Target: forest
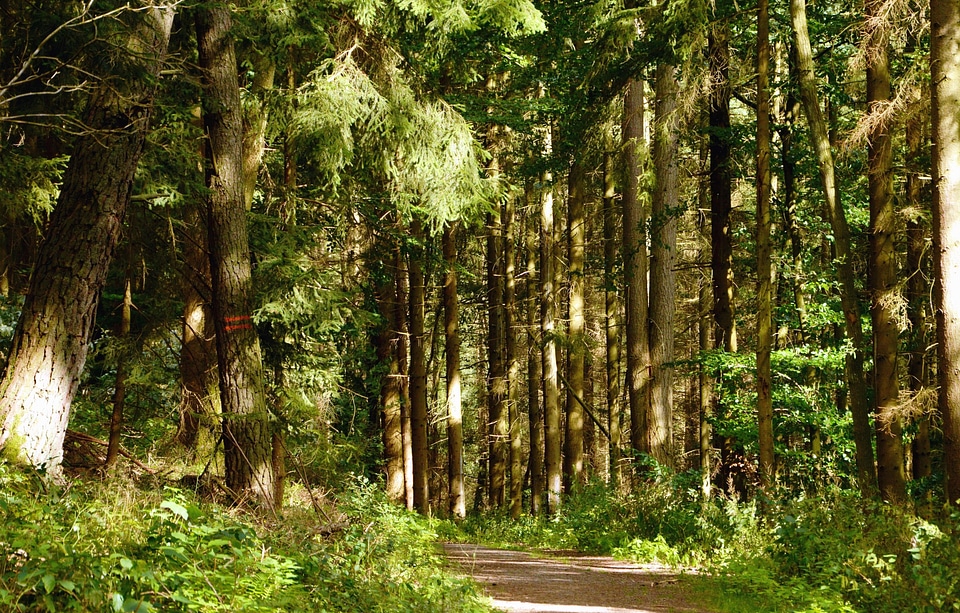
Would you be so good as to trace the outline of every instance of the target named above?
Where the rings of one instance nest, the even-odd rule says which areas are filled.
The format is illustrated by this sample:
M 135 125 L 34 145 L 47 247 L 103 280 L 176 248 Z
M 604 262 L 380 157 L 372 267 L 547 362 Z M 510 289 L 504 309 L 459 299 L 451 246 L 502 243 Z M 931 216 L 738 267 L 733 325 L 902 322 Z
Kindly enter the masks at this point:
M 960 610 L 960 4 L 953 0 L 330 0 L 5 0 L 0 15 L 0 611 L 492 611 L 480 588 L 445 565 L 438 543 L 460 542 L 529 550 L 586 552 L 676 568 L 704 611 L 810 613 Z

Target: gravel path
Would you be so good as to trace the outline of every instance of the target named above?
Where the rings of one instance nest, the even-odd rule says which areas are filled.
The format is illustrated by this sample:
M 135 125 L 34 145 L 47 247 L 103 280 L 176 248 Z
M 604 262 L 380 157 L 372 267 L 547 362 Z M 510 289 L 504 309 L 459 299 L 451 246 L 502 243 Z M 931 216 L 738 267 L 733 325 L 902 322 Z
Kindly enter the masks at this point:
M 468 544 L 444 544 L 445 554 L 459 572 L 472 577 L 483 586 L 485 593 L 491 597 L 496 608 L 509 613 L 712 613 L 696 603 L 681 577 L 669 568 L 655 564 L 637 565 L 606 557 L 590 556 L 568 552 L 559 553 L 562 557 L 541 558 L 528 553 L 494 549 Z

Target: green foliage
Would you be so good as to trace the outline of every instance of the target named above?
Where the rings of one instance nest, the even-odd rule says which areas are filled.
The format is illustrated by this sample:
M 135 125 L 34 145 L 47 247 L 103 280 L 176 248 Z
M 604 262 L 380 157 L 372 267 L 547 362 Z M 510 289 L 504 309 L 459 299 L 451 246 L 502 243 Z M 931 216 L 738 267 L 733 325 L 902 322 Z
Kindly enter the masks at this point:
M 60 489 L 33 475 L 0 464 L 0 610 L 31 612 L 94 611 L 136 613 L 155 611 L 251 612 L 278 611 L 481 613 L 489 610 L 471 583 L 446 575 L 433 548 L 436 534 L 427 528 L 426 521 L 391 504 L 377 488 L 360 481 L 342 496 L 345 531 L 334 539 L 321 537 L 314 511 L 289 505 L 286 517 L 277 517 L 266 531 L 246 518 L 198 503 L 178 490 L 140 491 L 134 484 L 118 479 Z

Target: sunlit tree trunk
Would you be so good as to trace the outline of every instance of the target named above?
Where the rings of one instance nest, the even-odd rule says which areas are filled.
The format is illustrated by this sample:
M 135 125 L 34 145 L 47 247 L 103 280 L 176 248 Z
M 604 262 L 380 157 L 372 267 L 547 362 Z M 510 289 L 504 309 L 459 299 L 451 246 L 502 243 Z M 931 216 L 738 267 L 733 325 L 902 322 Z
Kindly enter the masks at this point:
M 547 508 L 549 514 L 556 513 L 559 508 L 562 476 L 559 387 L 555 331 L 556 293 L 554 282 L 554 214 L 552 176 L 548 171 L 543 174 L 543 188 L 541 209 L 540 261 L 542 362 L 545 433 L 544 437 Z
M 621 439 L 620 363 L 620 329 L 616 266 L 620 242 L 617 233 L 617 212 L 615 196 L 615 178 L 614 159 L 611 151 L 613 144 L 611 138 L 604 153 L 603 231 L 604 261 L 605 376 L 609 442 L 609 466 L 611 487 L 617 488 L 621 481 L 620 451 Z
M 952 0 L 931 0 L 931 45 L 933 156 L 935 277 L 934 292 L 937 326 L 939 390 L 939 403 L 943 421 L 944 452 L 943 463 L 946 475 L 946 497 L 950 503 L 957 504 L 960 499 L 960 120 L 960 4 Z
M 678 179 L 678 147 L 679 137 L 675 118 L 678 90 L 674 66 L 661 62 L 656 69 L 655 91 L 656 95 L 653 146 L 653 160 L 656 179 L 651 212 L 651 243 L 648 340 L 651 378 L 646 430 L 647 450 L 658 462 L 669 467 L 673 466 L 672 440 L 674 335 L 676 276 L 674 271 L 677 248 L 677 220 L 679 204 Z
M 510 196 L 504 205 L 503 243 L 504 269 L 504 322 L 505 340 L 504 344 L 508 395 L 510 458 L 510 498 L 511 517 L 519 518 L 522 512 L 523 471 L 522 466 L 522 448 L 519 394 L 520 364 L 517 353 L 517 338 L 520 328 L 517 323 L 516 270 L 516 204 L 514 196 Z
M 397 334 L 397 350 L 400 385 L 400 406 L 401 440 L 403 459 L 404 483 L 404 497 L 407 510 L 414 510 L 414 478 L 413 474 L 414 458 L 412 435 L 409 353 L 408 297 L 409 275 L 406 257 L 398 246 L 394 252 L 396 272 L 395 282 L 396 286 L 395 319 Z
M 449 512 L 455 518 L 461 519 L 465 517 L 465 501 L 463 463 L 463 436 L 460 369 L 460 343 L 458 319 L 459 305 L 457 286 L 457 270 L 456 225 L 451 223 L 444 227 L 442 242 L 443 257 L 446 265 L 443 288 L 446 376 L 446 394 L 448 415 L 447 422 Z
M 864 367 L 862 327 L 860 321 L 860 311 L 853 270 L 849 228 L 836 185 L 834 162 L 829 132 L 820 107 L 817 91 L 812 52 L 807 24 L 805 0 L 791 0 L 790 11 L 794 37 L 801 102 L 807 119 L 818 161 L 827 216 L 833 232 L 836 263 L 840 284 L 841 302 L 845 320 L 845 332 L 851 346 L 846 362 L 846 376 L 849 389 L 850 408 L 853 419 L 858 479 L 861 491 L 866 495 L 872 495 L 876 490 L 876 479 Z
M 167 49 L 175 10 L 171 4 L 151 3 L 142 12 L 129 40 L 128 51 L 137 54 L 143 74 L 113 81 L 92 95 L 84 122 L 96 131 L 77 138 L 36 263 L 0 384 L 0 443 L 7 457 L 59 474 L 71 405 L 85 361 L 100 291 L 103 286 L 131 195 L 134 176 L 147 133 L 156 79 Z
M 757 295 L 758 311 L 756 364 L 757 368 L 757 410 L 761 484 L 768 489 L 775 481 L 775 468 L 771 360 L 773 340 L 772 296 L 771 231 L 771 172 L 770 168 L 771 146 L 769 78 L 770 52 L 769 29 L 769 5 L 767 0 L 759 0 L 757 24 L 757 152 L 756 156 L 757 210 L 757 264 L 758 284 Z
M 876 419 L 877 469 L 878 486 L 882 499 L 890 501 L 906 501 L 901 422 L 896 410 L 900 402 L 897 358 L 899 347 L 897 253 L 895 244 L 896 222 L 893 195 L 892 144 L 890 122 L 874 118 L 868 137 L 868 175 L 870 214 L 870 241 L 869 272 L 874 355 L 874 402 Z M 883 0 L 866 0 L 867 38 L 867 92 L 868 114 L 882 116 L 890 99 L 891 90 L 888 34 L 884 31 L 887 25 L 877 25 L 876 19 L 885 20 L 879 13 L 884 10 Z
M 575 160 L 569 169 L 568 182 L 568 243 L 569 305 L 567 383 L 565 432 L 563 462 L 564 487 L 568 492 L 580 485 L 583 478 L 584 440 L 584 411 L 577 399 L 584 399 L 584 375 L 586 344 L 584 332 L 585 326 L 584 297 L 584 262 L 585 232 L 584 203 L 585 179 L 582 166 Z
M 649 376 L 649 350 L 647 321 L 648 313 L 647 256 L 645 229 L 646 220 L 639 196 L 639 182 L 641 174 L 640 161 L 643 139 L 643 81 L 630 80 L 626 87 L 621 128 L 624 183 L 622 190 L 623 237 L 623 257 L 626 309 L 626 343 L 627 363 L 626 382 L 630 409 L 630 438 L 632 448 L 636 451 L 646 451 L 644 436 Z
M 411 430 L 414 508 L 425 516 L 430 514 L 428 445 L 427 428 L 428 413 L 427 404 L 427 386 L 425 316 L 426 287 L 422 264 L 425 253 L 423 248 L 418 246 L 411 250 L 409 264 L 410 290 L 409 294 L 410 348 L 410 376 Z M 415 219 L 411 228 L 411 233 L 416 240 L 422 241 L 426 238 L 419 221 Z
M 376 338 L 377 361 L 387 369 L 382 377 L 379 395 L 379 405 L 382 433 L 386 494 L 390 500 L 402 504 L 406 503 L 403 446 L 401 423 L 401 384 L 399 346 L 399 327 L 397 319 L 397 274 L 396 259 L 391 248 L 381 243 L 379 251 L 388 253 L 390 257 L 379 263 L 381 268 L 377 277 L 382 280 L 375 289 L 380 310 L 385 320 Z
M 267 506 L 277 506 L 277 485 L 272 463 L 272 428 L 265 394 L 263 369 L 259 340 L 251 319 L 253 296 L 243 185 L 242 147 L 243 133 L 236 60 L 232 37 L 232 18 L 228 6 L 212 6 L 195 12 L 200 67 L 203 75 L 204 126 L 207 137 L 207 216 L 213 293 L 213 309 L 218 359 L 220 395 L 222 404 L 226 484 L 238 499 L 253 498 Z

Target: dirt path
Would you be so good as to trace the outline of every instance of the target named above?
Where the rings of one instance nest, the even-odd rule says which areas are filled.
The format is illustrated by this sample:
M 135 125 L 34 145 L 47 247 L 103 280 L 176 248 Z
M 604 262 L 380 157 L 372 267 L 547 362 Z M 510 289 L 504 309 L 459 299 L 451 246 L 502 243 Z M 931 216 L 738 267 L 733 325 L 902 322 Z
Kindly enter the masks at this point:
M 563 552 L 562 558 L 541 558 L 522 552 L 499 550 L 466 544 L 444 544 L 444 550 L 449 560 L 465 575 L 471 576 L 482 585 L 497 609 L 511 613 L 711 613 L 695 602 L 688 588 L 673 570 L 659 565 L 637 565 L 608 558 Z

